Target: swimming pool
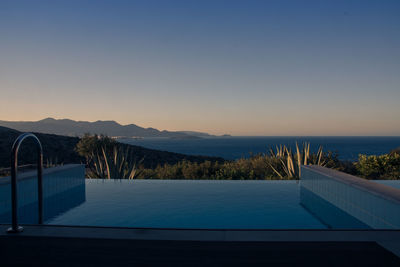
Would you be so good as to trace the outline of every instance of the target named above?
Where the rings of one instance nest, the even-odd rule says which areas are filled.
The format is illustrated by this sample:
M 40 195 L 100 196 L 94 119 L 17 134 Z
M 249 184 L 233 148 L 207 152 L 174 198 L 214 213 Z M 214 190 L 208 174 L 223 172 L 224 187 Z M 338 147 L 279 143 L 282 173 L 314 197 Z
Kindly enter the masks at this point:
M 286 180 L 246 181 L 214 180 L 120 180 L 84 179 L 84 165 L 72 165 L 55 168 L 44 175 L 44 218 L 46 224 L 55 225 L 149 228 L 218 229 L 400 229 L 400 181 L 369 181 L 324 168 L 307 166 L 302 167 L 302 181 Z M 34 174 L 22 175 L 18 185 L 18 216 L 20 224 L 36 224 L 38 220 L 37 193 L 37 180 Z M 0 184 L 0 223 L 8 224 L 11 220 L 10 184 L 8 179 L 1 179 Z
M 322 197 L 305 186 L 306 181 L 274 180 L 259 181 L 199 180 L 116 180 L 86 179 L 85 183 L 69 192 L 73 207 L 64 211 L 48 215 L 46 223 L 56 225 L 100 226 L 115 227 L 156 228 L 213 229 L 358 229 L 387 228 L 381 224 L 370 223 L 369 219 L 359 215 L 356 210 L 348 209 L 337 202 Z M 368 207 L 372 213 L 381 205 L 378 200 L 371 203 Z M 399 181 L 377 181 L 396 188 L 400 185 Z M 52 206 L 59 206 L 58 201 L 47 203 L 48 210 L 55 210 Z M 350 186 L 345 195 L 359 195 Z M 365 201 L 370 202 L 370 197 L 360 196 Z M 335 186 L 331 185 L 331 191 L 336 191 Z M 79 204 L 75 203 L 77 199 L 83 200 Z M 61 202 L 65 205 L 65 196 Z M 352 200 L 348 198 L 350 206 Z M 386 219 L 393 222 L 393 218 Z M 390 207 L 380 207 L 385 209 Z
M 47 224 L 133 227 L 219 229 L 323 229 L 327 227 L 300 204 L 299 181 L 237 181 L 161 180 L 86 180 L 86 201 L 77 207 L 73 209 L 48 220 Z

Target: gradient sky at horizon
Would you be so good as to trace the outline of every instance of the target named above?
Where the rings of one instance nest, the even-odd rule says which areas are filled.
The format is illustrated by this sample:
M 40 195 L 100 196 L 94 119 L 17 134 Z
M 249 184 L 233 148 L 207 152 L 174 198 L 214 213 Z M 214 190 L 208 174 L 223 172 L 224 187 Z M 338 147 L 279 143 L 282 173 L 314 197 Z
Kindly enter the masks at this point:
M 258 135 L 400 135 L 400 1 L 369 0 L 295 1 L 284 0 L 268 1 L 206 1 L 183 0 L 177 1 L 85 1 L 39 1 L 0 0 L 0 120 L 37 120 L 49 117 L 94 121 L 99 120 L 115 120 L 123 124 L 134 123 L 143 127 L 152 127 L 164 130 L 191 130 L 208 132 L 213 134 Z

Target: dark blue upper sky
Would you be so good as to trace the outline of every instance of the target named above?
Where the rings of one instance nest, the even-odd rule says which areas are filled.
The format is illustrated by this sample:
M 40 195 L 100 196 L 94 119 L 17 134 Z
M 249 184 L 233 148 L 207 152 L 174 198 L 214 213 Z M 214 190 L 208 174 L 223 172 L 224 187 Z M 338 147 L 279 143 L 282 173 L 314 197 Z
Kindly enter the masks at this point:
M 49 116 L 82 120 L 114 119 L 122 123 L 136 123 L 140 125 L 172 130 L 196 130 L 243 135 L 400 135 L 400 87 L 400 1 L 291 1 L 287 0 L 273 1 L 88 1 L 0 1 L 0 107 L 1 119 L 16 120 L 34 120 Z M 12 107 L 17 107 L 19 112 L 8 112 Z

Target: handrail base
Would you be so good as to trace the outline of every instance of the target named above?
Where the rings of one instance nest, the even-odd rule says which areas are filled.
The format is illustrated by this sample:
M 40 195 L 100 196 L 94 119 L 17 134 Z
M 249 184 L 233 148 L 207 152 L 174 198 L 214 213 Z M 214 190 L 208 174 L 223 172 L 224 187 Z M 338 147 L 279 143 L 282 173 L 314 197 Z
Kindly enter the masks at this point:
M 7 229 L 7 233 L 18 233 L 22 232 L 24 228 L 21 226 L 17 226 L 17 228 L 15 229 L 11 227 Z

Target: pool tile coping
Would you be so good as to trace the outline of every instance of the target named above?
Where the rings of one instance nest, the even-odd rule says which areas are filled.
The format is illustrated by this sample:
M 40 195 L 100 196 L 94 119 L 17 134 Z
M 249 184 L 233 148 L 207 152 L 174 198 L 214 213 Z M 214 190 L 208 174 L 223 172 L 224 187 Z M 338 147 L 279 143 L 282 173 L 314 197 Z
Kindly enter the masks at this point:
M 395 202 L 400 205 L 400 189 L 395 188 L 387 185 L 381 184 L 365 179 L 361 178 L 348 174 L 332 169 L 320 166 L 314 165 L 308 166 L 302 166 L 302 168 L 315 172 L 328 177 L 339 182 L 346 184 L 384 199 Z

